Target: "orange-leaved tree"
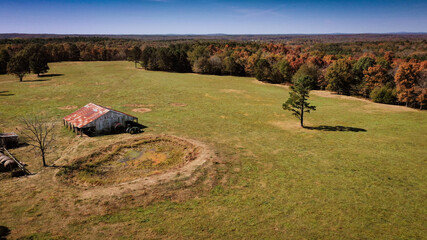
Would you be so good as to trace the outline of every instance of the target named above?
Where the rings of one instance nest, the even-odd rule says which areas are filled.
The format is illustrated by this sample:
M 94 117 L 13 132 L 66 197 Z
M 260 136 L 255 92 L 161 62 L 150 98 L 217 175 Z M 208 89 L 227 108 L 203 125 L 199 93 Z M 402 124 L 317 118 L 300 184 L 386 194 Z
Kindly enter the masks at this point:
M 420 110 L 422 110 L 424 105 L 427 103 L 427 88 L 419 88 L 417 89 L 418 95 L 416 99 L 416 100 L 420 105 Z
M 370 95 L 368 94 L 376 88 L 379 88 L 383 86 L 388 82 L 391 82 L 392 80 L 391 76 L 388 73 L 387 69 L 378 64 L 371 67 L 368 67 L 368 69 L 363 71 L 365 80 L 365 85 L 362 91 L 366 97 Z
M 417 96 L 416 91 L 416 85 L 419 80 L 420 74 L 420 69 L 419 64 L 413 63 L 402 63 L 396 73 L 395 78 L 395 82 L 397 90 L 397 97 L 400 102 L 404 102 L 407 106 L 412 103 L 416 101 Z

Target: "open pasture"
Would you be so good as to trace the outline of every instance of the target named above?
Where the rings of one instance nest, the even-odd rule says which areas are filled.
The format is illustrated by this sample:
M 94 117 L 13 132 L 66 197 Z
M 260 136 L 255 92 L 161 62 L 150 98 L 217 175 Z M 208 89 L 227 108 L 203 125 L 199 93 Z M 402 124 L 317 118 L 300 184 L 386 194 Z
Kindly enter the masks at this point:
M 27 76 L 21 84 L 11 75 L 0 75 L 0 128 L 6 131 L 19 131 L 18 117 L 35 113 L 56 120 L 58 138 L 55 148 L 47 156 L 47 162 L 55 167 L 42 168 L 40 157 L 29 151 L 29 145 L 11 150 L 36 175 L 19 178 L 0 177 L 0 226 L 8 227 L 12 239 L 19 237 L 41 239 L 57 238 L 172 239 L 266 239 L 421 239 L 426 237 L 427 112 L 402 107 L 382 105 L 350 97 L 340 97 L 322 92 L 312 92 L 310 100 L 319 109 L 306 116 L 306 129 L 300 128 L 298 120 L 280 107 L 288 96 L 288 88 L 260 83 L 252 78 L 154 72 L 134 68 L 131 62 L 64 62 L 50 64 L 50 73 L 45 77 Z M 118 188 L 97 190 L 97 186 L 88 186 L 83 189 L 62 183 L 57 174 L 69 161 L 86 155 L 120 140 L 130 140 L 134 137 L 126 134 L 90 138 L 76 136 L 61 126 L 61 118 L 90 102 L 92 102 L 137 116 L 141 124 L 147 126 L 142 135 L 168 134 L 202 142 L 213 151 L 215 156 L 207 167 L 196 170 L 194 176 L 151 187 L 122 191 Z

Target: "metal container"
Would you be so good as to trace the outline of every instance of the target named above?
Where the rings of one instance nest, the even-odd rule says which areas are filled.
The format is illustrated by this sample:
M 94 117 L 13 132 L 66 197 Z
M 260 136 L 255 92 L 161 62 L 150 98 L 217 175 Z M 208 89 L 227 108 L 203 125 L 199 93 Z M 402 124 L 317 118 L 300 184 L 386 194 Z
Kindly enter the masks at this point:
M 17 147 L 18 146 L 18 142 L 19 140 L 18 135 L 12 132 L 13 133 L 0 133 L 0 146 L 7 147 L 5 148 L 10 148 Z

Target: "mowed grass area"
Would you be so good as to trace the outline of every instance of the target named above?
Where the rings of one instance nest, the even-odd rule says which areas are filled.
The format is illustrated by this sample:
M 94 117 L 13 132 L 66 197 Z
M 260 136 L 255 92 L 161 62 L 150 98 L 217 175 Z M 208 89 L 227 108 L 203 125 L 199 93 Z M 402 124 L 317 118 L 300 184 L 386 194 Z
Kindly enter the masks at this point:
M 0 93 L 0 108 L 0 128 L 13 131 L 18 125 L 16 121 L 19 116 L 35 113 L 59 120 L 75 110 L 61 110 L 66 106 L 81 106 L 93 102 L 135 115 L 147 127 L 144 134 L 168 134 L 199 140 L 211 146 L 225 164 L 227 175 L 212 188 L 194 197 L 178 201 L 162 199 L 145 206 L 128 207 L 122 201 L 120 208 L 94 214 L 84 214 L 85 210 L 71 205 L 67 208 L 58 206 L 78 203 L 67 203 L 75 189 L 60 187 L 52 179 L 53 169 L 41 170 L 40 160 L 27 160 L 31 156 L 17 149 L 16 154 L 23 161 L 32 163 L 29 168 L 39 174 L 30 178 L 0 180 L 0 224 L 11 229 L 13 238 L 27 236 L 46 238 L 54 237 L 77 238 L 104 238 L 229 239 L 421 239 L 426 237 L 427 113 L 402 107 L 386 106 L 356 99 L 312 96 L 311 101 L 319 109 L 306 117 L 306 126 L 327 126 L 333 130 L 340 126 L 362 129 L 367 131 L 326 131 L 301 129 L 297 119 L 280 107 L 288 96 L 288 90 L 282 87 L 258 83 L 253 78 L 153 72 L 133 68 L 133 62 L 67 62 L 50 64 L 50 73 L 64 75 L 40 78 L 45 81 L 20 82 L 12 76 L 0 75 Z M 73 135 L 61 129 L 59 145 L 47 160 L 52 163 L 59 158 L 63 149 L 79 140 Z M 128 104 L 150 105 L 151 112 L 143 113 L 132 112 L 133 107 Z M 87 209 L 100 207 L 96 201 L 86 203 Z M 30 183 L 29 192 L 17 190 Z M 116 136 L 106 136 L 95 139 L 100 142 Z M 174 106 L 170 103 L 185 103 L 184 107 Z

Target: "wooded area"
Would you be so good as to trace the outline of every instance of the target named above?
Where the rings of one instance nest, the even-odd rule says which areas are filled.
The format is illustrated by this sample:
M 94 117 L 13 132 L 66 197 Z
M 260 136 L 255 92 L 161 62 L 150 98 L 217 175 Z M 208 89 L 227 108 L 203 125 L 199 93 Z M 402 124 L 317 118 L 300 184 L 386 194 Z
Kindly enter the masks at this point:
M 386 40 L 377 40 L 370 35 L 363 38 L 359 36 L 350 41 L 342 36 L 325 35 L 275 40 L 264 41 L 210 40 L 191 40 L 187 39 L 173 40 L 147 40 L 100 37 L 74 37 L 22 39 L 0 39 L 0 74 L 13 73 L 22 80 L 25 74 L 32 72 L 38 75 L 49 71 L 48 62 L 73 61 L 103 61 L 126 60 L 134 62 L 136 67 L 140 65 L 147 70 L 178 72 L 191 72 L 205 74 L 243 76 L 252 76 L 261 81 L 279 84 L 290 84 L 302 77 L 309 77 L 312 81 L 311 89 L 331 90 L 339 94 L 361 96 L 380 103 L 395 104 L 403 104 L 410 107 L 418 107 L 422 109 L 426 102 L 427 88 L 427 46 L 424 33 L 408 39 L 407 35 L 398 35 Z M 385 39 L 382 35 L 377 39 Z

